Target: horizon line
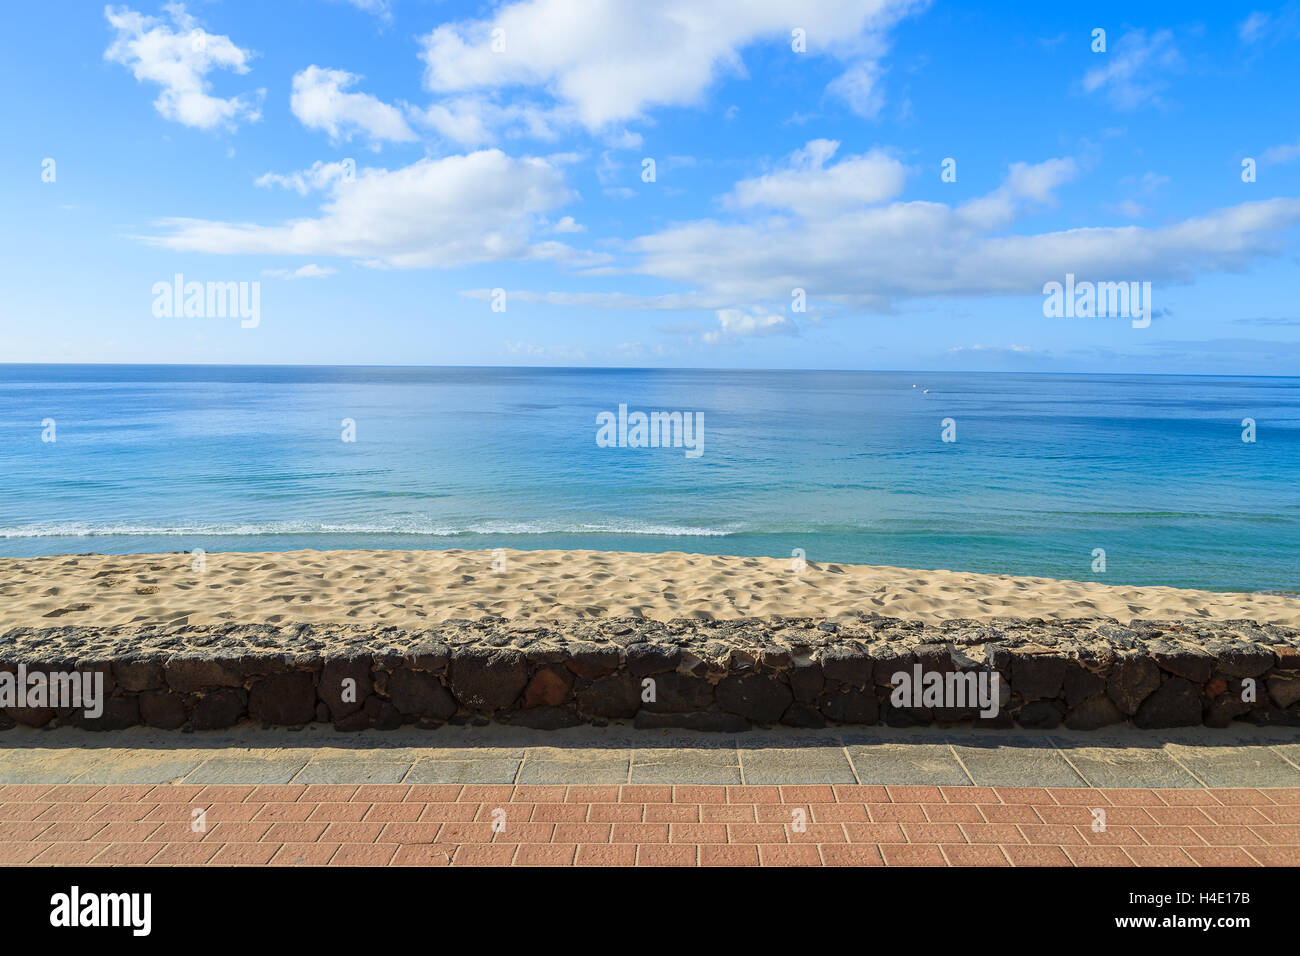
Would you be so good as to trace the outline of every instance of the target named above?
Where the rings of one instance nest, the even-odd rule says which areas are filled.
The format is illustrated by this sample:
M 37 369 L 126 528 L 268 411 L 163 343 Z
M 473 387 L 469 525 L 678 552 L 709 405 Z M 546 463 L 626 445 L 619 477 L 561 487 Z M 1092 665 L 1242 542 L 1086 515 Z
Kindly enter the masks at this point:
M 638 366 L 494 365 L 439 365 L 405 364 L 257 363 L 73 362 L 0 362 L 0 368 L 22 367 L 55 368 L 239 368 L 392 369 L 470 369 L 582 371 L 745 372 L 802 372 L 851 374 L 1000 375 L 1010 374 L 1021 375 L 1065 376 L 1078 375 L 1124 377 L 1270 378 L 1285 379 L 1300 379 L 1300 375 L 1258 374 L 1235 372 L 1111 372 L 1091 371 L 923 369 L 864 369 L 802 368 Z

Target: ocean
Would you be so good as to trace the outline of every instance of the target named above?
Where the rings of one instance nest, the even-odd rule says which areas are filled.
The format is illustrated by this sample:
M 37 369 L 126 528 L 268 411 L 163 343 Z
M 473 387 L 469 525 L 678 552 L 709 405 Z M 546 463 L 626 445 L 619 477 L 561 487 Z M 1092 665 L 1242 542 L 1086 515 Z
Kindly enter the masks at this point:
M 0 365 L 0 555 L 321 549 L 583 549 L 806 557 L 811 562 L 849 562 L 1212 589 L 1300 591 L 1300 378 L 981 373 L 358 367 Z M 599 414 L 620 415 L 638 412 L 691 412 L 703 426 L 698 456 L 686 447 L 629 447 L 597 441 Z M 1255 420 L 1255 442 L 1242 441 L 1245 418 Z

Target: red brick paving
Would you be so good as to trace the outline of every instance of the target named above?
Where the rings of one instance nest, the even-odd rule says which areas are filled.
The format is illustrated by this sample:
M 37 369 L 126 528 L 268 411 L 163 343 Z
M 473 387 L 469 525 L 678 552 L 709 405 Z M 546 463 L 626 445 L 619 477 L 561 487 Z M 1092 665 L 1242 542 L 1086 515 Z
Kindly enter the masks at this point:
M 1129 866 L 1300 865 L 1300 789 L 1216 789 L 1188 790 L 837 786 L 538 786 L 436 785 L 90 786 L 0 785 L 0 864 L 312 865 L 853 866 Z M 1095 808 L 1106 809 L 1106 829 L 1093 830 Z M 205 815 L 202 833 L 190 828 L 196 809 Z

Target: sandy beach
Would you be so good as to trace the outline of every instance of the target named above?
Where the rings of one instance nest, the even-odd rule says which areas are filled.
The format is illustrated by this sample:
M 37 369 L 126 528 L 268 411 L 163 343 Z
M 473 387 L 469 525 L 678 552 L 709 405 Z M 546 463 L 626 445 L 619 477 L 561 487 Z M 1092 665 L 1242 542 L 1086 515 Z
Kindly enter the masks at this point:
M 1030 577 L 810 562 L 798 573 L 789 559 L 715 556 L 674 552 L 655 554 L 585 551 L 503 551 L 494 562 L 494 551 L 311 551 L 207 554 L 203 570 L 195 570 L 189 553 L 114 556 L 72 555 L 0 560 L 0 627 L 72 625 L 334 622 L 364 624 L 379 622 L 405 626 L 492 615 L 518 620 L 586 620 L 608 617 L 727 619 L 776 615 L 842 618 L 862 611 L 922 621 L 1007 616 L 1055 619 L 1080 617 L 1249 619 L 1269 623 L 1300 625 L 1300 599 L 1276 595 L 1214 592 L 1157 587 L 1128 587 Z

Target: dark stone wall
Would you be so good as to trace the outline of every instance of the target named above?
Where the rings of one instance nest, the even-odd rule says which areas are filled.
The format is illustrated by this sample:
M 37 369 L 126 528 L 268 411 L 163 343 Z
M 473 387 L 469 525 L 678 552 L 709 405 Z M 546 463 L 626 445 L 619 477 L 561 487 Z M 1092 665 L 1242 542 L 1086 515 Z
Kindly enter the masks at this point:
M 108 731 L 135 725 L 188 730 L 219 729 L 247 719 L 270 727 L 325 722 L 342 731 L 493 721 L 544 729 L 631 719 L 638 727 L 738 731 L 754 726 L 917 725 L 969 722 L 988 727 L 1068 728 L 1226 726 L 1237 719 L 1264 725 L 1300 726 L 1300 629 L 1245 621 L 1116 621 L 1111 619 L 952 621 L 933 624 L 863 615 L 851 622 L 804 619 L 660 622 L 620 619 L 540 625 L 494 619 L 450 621 L 421 630 L 334 625 L 261 625 L 15 628 L 0 636 L 0 671 L 103 671 L 107 701 L 97 720 L 67 708 L 5 707 L 0 728 L 67 724 Z M 996 717 L 946 699 L 935 706 L 895 707 L 891 679 L 896 672 L 914 673 L 918 664 L 922 674 L 998 674 L 1001 693 Z

